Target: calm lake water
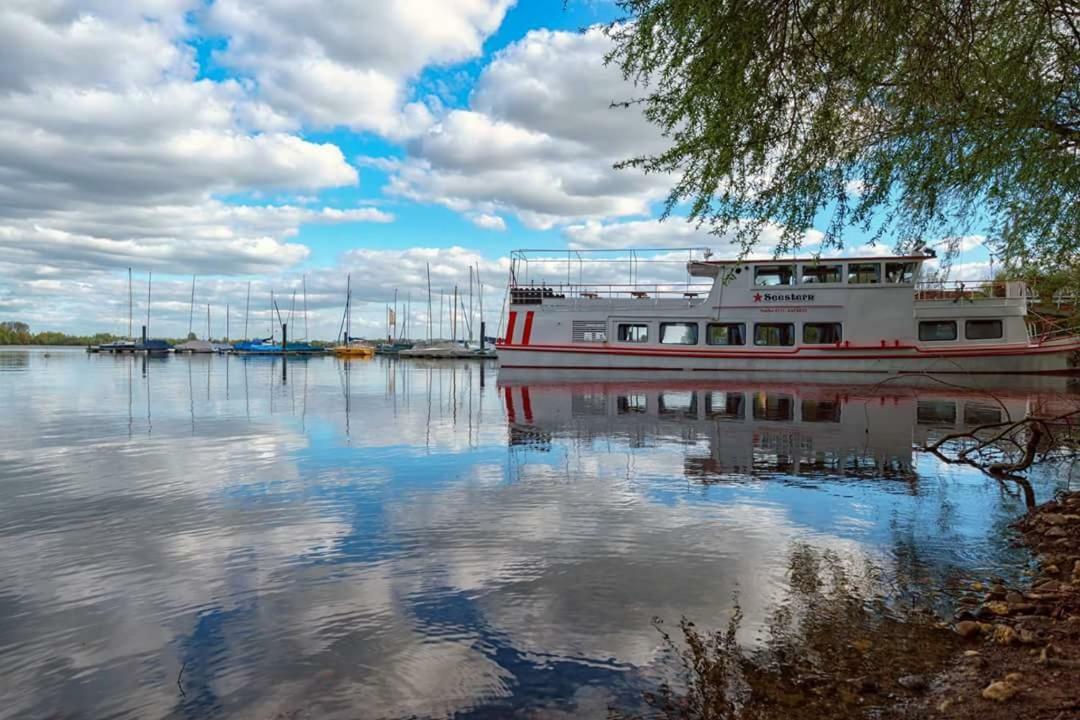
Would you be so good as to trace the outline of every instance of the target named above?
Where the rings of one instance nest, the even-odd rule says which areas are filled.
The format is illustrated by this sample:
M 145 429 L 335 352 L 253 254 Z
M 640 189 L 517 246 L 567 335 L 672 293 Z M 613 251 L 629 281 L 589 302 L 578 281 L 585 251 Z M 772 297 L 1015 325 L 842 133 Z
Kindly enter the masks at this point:
M 650 621 L 688 616 L 704 627 L 726 623 L 737 591 L 748 644 L 786 588 L 788 560 L 797 545 L 831 550 L 855 564 L 868 560 L 927 589 L 955 593 L 966 578 L 1018 575 L 1029 559 L 1009 544 L 1006 527 L 1023 509 L 1022 501 L 977 473 L 912 450 L 936 432 L 1025 413 L 1031 405 L 1080 402 L 1063 387 L 1047 394 L 1005 389 L 992 396 L 940 386 L 918 389 L 787 384 L 595 382 L 566 385 L 498 375 L 494 365 L 405 362 L 209 357 L 118 357 L 54 350 L 0 351 L 0 718 L 546 717 L 603 716 L 607 705 L 633 698 L 662 672 L 661 639 Z M 1068 482 L 1060 471 L 1032 477 L 1040 501 Z

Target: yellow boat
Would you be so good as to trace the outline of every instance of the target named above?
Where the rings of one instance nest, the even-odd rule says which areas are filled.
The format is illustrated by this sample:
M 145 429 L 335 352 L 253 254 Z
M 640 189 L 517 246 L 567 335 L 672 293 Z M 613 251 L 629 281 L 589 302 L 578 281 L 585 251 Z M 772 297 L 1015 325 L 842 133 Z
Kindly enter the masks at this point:
M 373 346 L 355 343 L 352 344 L 342 345 L 334 347 L 333 351 L 336 356 L 343 357 L 374 357 L 375 351 Z
M 375 353 L 375 347 L 359 342 L 357 338 L 351 337 L 351 273 L 347 278 L 347 290 L 345 311 L 342 321 L 342 326 L 344 330 L 343 344 L 334 347 L 333 352 L 336 356 L 344 358 L 364 358 L 373 357 Z

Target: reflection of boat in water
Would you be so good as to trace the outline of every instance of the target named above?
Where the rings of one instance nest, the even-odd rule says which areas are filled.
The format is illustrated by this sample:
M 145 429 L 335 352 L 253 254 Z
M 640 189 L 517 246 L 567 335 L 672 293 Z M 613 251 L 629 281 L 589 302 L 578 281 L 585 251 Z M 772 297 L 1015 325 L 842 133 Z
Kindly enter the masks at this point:
M 502 368 L 559 369 L 585 372 L 640 371 L 858 373 L 886 375 L 919 372 L 950 373 L 1076 373 L 1080 337 L 1037 316 L 1028 309 L 1032 294 L 1023 282 L 920 282 L 921 268 L 930 255 L 833 259 L 816 258 L 758 261 L 716 261 L 683 257 L 686 281 L 641 282 L 641 271 L 650 269 L 640 251 L 630 252 L 631 285 L 590 284 L 582 281 L 585 262 L 611 268 L 626 260 L 591 261 L 579 250 L 560 261 L 518 250 L 511 264 L 508 313 L 502 340 L 497 347 Z M 567 285 L 554 285 L 529 279 L 543 274 L 567 277 Z M 675 251 L 666 251 L 653 260 L 670 263 Z M 569 282 L 574 263 L 578 263 L 578 284 Z M 564 269 L 553 273 L 552 264 L 562 262 Z M 658 277 L 664 277 L 663 268 L 654 268 Z
M 686 476 L 707 478 L 731 474 L 772 472 L 796 475 L 824 473 L 877 475 L 906 474 L 912 470 L 913 447 L 922 445 L 933 435 L 1024 416 L 1034 406 L 1075 405 L 1059 394 L 989 393 L 926 388 L 788 384 L 642 382 L 520 385 L 501 381 L 504 407 L 510 426 L 510 444 L 544 450 L 556 439 L 567 438 L 590 442 L 601 439 L 619 439 L 633 446 L 644 446 L 660 440 L 678 440 L 693 448 L 706 443 L 711 451 L 706 456 L 689 450 L 683 464 Z

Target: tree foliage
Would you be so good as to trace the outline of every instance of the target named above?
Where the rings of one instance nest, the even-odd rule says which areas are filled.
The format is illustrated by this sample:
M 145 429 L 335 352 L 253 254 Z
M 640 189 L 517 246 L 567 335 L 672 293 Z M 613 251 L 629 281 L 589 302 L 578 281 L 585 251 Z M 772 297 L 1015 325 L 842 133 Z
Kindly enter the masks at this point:
M 105 343 L 120 339 L 119 337 L 106 333 L 100 333 L 90 336 L 75 336 L 53 331 L 43 331 L 36 333 L 32 333 L 30 327 L 25 322 L 11 321 L 0 322 L 0 346 L 9 345 L 81 346 Z
M 825 245 L 840 246 L 843 230 L 856 226 L 877 239 L 902 245 L 918 238 L 948 236 L 974 230 L 986 232 L 992 249 L 1014 267 L 1046 267 L 1077 260 L 1080 238 L 1080 0 L 618 0 L 625 17 L 607 27 L 614 46 L 607 59 L 642 89 L 642 96 L 620 104 L 642 104 L 647 118 L 663 129 L 671 144 L 663 154 L 631 158 L 621 165 L 678 176 L 667 202 L 667 212 L 687 202 L 691 218 L 752 248 L 768 220 L 785 226 L 780 252 L 795 248 L 820 212 L 827 217 Z

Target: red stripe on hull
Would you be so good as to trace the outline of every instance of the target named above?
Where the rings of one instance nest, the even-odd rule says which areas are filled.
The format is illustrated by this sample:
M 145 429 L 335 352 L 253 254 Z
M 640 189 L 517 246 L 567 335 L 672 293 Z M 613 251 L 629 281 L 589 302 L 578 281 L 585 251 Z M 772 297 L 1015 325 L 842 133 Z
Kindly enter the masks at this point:
M 516 422 L 516 417 L 512 394 L 512 389 L 508 386 L 504 388 L 504 398 L 509 422 Z
M 517 315 L 517 311 L 510 311 L 508 317 L 507 330 L 504 342 L 505 345 L 513 345 L 513 335 L 515 327 Z M 497 342 L 497 348 L 499 345 Z
M 531 423 L 533 419 L 530 391 L 529 387 L 523 387 L 521 391 L 524 416 L 527 423 Z
M 528 311 L 526 314 L 522 337 L 521 345 L 529 345 L 532 330 L 534 315 L 534 311 Z

